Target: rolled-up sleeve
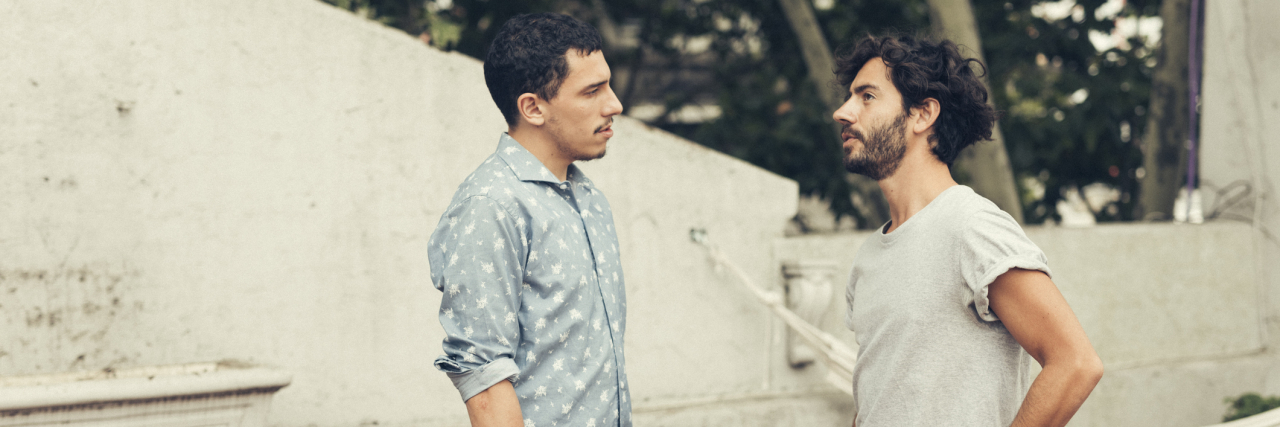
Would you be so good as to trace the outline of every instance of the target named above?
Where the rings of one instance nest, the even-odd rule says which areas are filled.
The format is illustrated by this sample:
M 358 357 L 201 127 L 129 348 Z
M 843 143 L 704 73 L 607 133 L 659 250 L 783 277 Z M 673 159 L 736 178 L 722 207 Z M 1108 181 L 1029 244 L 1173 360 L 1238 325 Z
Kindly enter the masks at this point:
M 520 338 L 519 309 L 524 257 L 523 222 L 513 216 L 494 200 L 481 196 L 473 196 L 454 205 L 446 212 L 431 239 L 428 252 L 435 287 L 443 292 L 439 318 L 446 336 L 443 342 L 444 354 L 434 361 L 436 368 L 446 373 L 460 393 L 464 401 L 505 379 L 517 381 L 519 370 L 514 359 Z
M 1005 212 L 993 209 L 989 211 L 980 211 L 970 218 L 963 230 L 963 249 L 960 264 L 961 274 L 972 292 L 971 304 L 979 317 L 985 321 L 992 322 L 1000 321 L 995 313 L 991 311 L 988 288 L 999 276 L 1014 268 L 1040 271 L 1051 275 L 1045 254 L 1028 238 L 1014 219 Z

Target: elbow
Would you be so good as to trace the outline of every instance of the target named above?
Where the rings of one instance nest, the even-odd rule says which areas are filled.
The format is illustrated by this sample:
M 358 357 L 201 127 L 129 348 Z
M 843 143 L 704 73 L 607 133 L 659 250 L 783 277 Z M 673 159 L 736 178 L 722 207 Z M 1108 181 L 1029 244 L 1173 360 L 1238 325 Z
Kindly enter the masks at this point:
M 1100 381 L 1104 374 L 1105 369 L 1103 364 L 1099 357 L 1094 352 L 1091 352 L 1079 358 L 1075 364 L 1077 377 L 1083 384 L 1088 384 L 1091 390 Z
M 1070 383 L 1087 389 L 1092 390 L 1101 379 L 1104 373 L 1104 366 L 1099 357 L 1092 350 L 1068 357 L 1063 357 L 1049 360 L 1044 366 L 1045 371 L 1052 370 Z
M 508 390 L 514 392 L 512 385 L 506 380 L 504 380 L 472 396 L 464 401 L 467 408 L 472 411 L 488 412 L 499 404 L 503 393 Z

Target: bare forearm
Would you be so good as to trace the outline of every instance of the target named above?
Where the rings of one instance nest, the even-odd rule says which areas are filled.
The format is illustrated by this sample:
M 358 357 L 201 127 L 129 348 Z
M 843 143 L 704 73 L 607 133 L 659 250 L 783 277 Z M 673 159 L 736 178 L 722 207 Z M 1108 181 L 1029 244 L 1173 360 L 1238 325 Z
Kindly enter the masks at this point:
M 504 380 L 477 394 L 466 401 L 466 406 L 472 427 L 519 427 L 523 426 L 521 409 L 512 385 L 508 380 Z
M 1032 270 L 1011 269 L 997 278 L 989 288 L 991 307 L 1021 346 L 1045 368 L 1031 386 L 1011 426 L 1016 427 L 1063 427 L 1083 403 L 1101 378 L 1103 370 L 1102 364 L 1080 324 L 1064 298 L 1046 274 Z
M 1102 364 L 1095 358 L 1084 362 L 1068 364 L 1047 364 L 1032 384 L 1011 427 L 1062 427 L 1068 422 L 1087 398 L 1102 376 Z

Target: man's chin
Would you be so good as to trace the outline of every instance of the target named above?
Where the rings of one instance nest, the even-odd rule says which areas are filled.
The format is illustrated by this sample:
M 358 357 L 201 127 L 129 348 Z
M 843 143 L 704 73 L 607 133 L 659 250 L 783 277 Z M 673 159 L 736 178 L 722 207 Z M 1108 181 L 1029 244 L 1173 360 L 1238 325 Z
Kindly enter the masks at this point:
M 843 166 L 849 173 L 861 174 L 859 171 L 867 169 L 865 159 L 849 154 L 843 160 Z
M 593 154 L 587 153 L 579 155 L 576 160 L 581 161 L 587 161 L 596 160 L 604 157 L 606 153 L 606 149 L 602 149 L 597 153 Z
M 607 143 L 600 143 L 598 150 L 586 149 L 575 152 L 573 158 L 577 161 L 587 161 L 599 159 L 605 156 L 607 149 Z
M 864 176 L 876 181 L 881 181 L 893 176 L 900 165 L 900 162 L 894 162 L 881 164 L 868 162 L 853 161 L 855 162 L 845 162 L 845 168 L 847 172 Z

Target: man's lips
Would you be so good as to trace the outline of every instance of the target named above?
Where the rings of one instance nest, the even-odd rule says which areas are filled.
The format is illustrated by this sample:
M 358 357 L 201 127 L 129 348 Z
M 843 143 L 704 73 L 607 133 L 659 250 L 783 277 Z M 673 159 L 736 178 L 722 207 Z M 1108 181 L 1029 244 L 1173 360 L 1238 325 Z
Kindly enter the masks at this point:
M 606 136 L 613 136 L 612 125 L 612 119 L 610 122 L 598 128 L 595 132 L 597 134 L 603 134 Z
M 846 127 L 845 127 L 841 133 L 842 140 L 846 143 L 852 140 L 863 140 L 863 137 L 860 131 Z

